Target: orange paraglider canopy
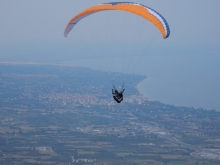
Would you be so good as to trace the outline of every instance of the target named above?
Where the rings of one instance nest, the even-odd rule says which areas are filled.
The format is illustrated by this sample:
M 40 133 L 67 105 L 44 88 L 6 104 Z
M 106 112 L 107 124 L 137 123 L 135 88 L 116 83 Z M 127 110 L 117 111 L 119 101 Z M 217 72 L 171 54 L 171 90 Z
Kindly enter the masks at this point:
M 132 13 L 140 16 L 144 18 L 154 24 L 158 29 L 161 33 L 164 39 L 168 37 L 169 37 L 170 33 L 169 25 L 162 15 L 157 12 L 154 10 L 144 5 L 136 3 L 128 2 L 113 2 L 109 3 L 106 3 L 97 5 L 89 8 L 81 12 L 73 17 L 68 23 L 64 32 L 64 36 L 67 37 L 68 34 L 77 23 L 82 19 L 92 14 L 100 11 L 111 10 L 120 10 Z

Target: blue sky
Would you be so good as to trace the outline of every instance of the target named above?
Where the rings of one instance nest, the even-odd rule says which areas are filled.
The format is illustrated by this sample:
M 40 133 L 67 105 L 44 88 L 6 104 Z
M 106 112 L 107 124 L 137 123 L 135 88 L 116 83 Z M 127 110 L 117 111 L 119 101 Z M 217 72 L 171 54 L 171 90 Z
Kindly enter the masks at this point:
M 67 0 L 63 2 L 55 0 L 46 3 L 42 0 L 26 1 L 28 0 L 14 1 L 10 0 L 6 1 L 2 0 L 0 8 L 0 21 L 1 19 L 0 42 L 6 46 L 15 46 L 20 45 L 41 43 L 41 42 L 50 44 L 63 41 L 63 32 L 67 23 L 71 17 L 90 6 L 104 2 L 110 2 L 107 0 L 93 0 L 75 1 Z M 195 0 L 191 2 L 185 2 L 176 0 L 162 1 L 157 0 L 151 1 L 143 0 L 135 1 L 132 2 L 138 2 L 146 5 L 161 13 L 167 20 L 171 29 L 171 36 L 167 42 L 171 45 L 180 46 L 178 47 L 189 46 L 193 47 L 197 46 L 218 47 L 220 35 L 219 31 L 220 25 L 218 17 L 219 13 L 218 8 L 220 2 L 216 0 L 210 2 L 206 1 Z M 90 22 L 92 19 L 88 19 L 89 24 L 96 24 L 96 22 Z M 88 28 L 87 27 L 80 29 L 85 32 Z M 129 26 L 136 26 L 135 23 Z
M 151 99 L 173 104 L 207 108 L 210 109 L 214 108 L 220 110 L 220 89 L 219 85 L 220 81 L 220 45 L 220 19 L 218 18 L 219 12 L 220 1 L 216 0 L 208 1 L 195 0 L 191 1 L 171 0 L 162 1 L 156 0 L 133 0 L 133 2 L 141 3 L 154 9 L 163 15 L 168 22 L 172 33 L 168 39 L 162 40 L 160 35 L 151 24 L 145 31 L 145 28 L 149 26 L 140 18 L 127 13 L 116 12 L 112 12 L 110 17 L 108 12 L 99 13 L 79 23 L 67 38 L 63 38 L 63 33 L 67 23 L 77 13 L 93 5 L 110 1 L 106 0 L 87 0 L 79 1 L 67 0 L 63 1 L 57 0 L 50 1 L 36 0 L 29 1 L 27 0 L 14 1 L 10 0 L 0 0 L 0 19 L 1 23 L 0 30 L 0 61 L 38 62 L 63 63 L 71 61 L 76 65 L 83 65 L 98 69 L 103 69 L 96 60 L 92 59 L 88 60 L 77 60 L 77 55 L 81 53 L 85 55 L 92 51 L 96 55 L 100 53 L 99 47 L 110 41 L 133 44 L 136 43 L 137 47 L 131 45 L 125 52 L 134 52 L 139 55 L 145 55 L 141 59 L 135 72 L 149 76 L 148 80 L 143 88 L 145 94 L 149 96 Z M 150 39 L 146 40 L 149 34 L 155 34 L 156 40 L 150 53 L 146 54 L 145 44 L 150 44 Z M 119 33 L 116 29 L 124 28 L 126 26 L 128 36 L 123 36 L 123 42 L 121 42 Z M 119 48 L 114 45 L 110 45 L 110 54 L 121 53 Z M 118 22 L 125 17 L 125 24 L 123 26 Z M 111 19 L 111 23 L 115 21 L 114 26 L 108 22 L 106 18 Z M 90 48 L 85 50 L 85 46 Z M 129 27 L 126 22 L 129 21 Z M 141 25 L 140 29 L 137 25 Z

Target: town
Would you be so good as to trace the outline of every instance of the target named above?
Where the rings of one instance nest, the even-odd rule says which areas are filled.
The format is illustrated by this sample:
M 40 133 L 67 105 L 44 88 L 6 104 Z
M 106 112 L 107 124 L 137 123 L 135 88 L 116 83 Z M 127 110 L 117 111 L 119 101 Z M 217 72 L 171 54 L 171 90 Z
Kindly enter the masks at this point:
M 214 110 L 196 109 L 192 107 L 177 107 L 172 105 L 164 104 L 158 101 L 153 101 L 139 93 L 137 89 L 137 84 L 147 76 L 133 75 L 128 75 L 128 81 L 123 101 L 120 105 L 114 101 L 111 94 L 112 85 L 109 81 L 113 75 L 121 78 L 123 74 L 119 73 L 103 72 L 84 68 L 68 66 L 27 64 L 0 64 L 0 70 L 0 164 L 66 164 L 70 165 L 77 164 L 132 164 L 171 165 L 192 164 L 215 165 L 220 164 L 220 112 Z

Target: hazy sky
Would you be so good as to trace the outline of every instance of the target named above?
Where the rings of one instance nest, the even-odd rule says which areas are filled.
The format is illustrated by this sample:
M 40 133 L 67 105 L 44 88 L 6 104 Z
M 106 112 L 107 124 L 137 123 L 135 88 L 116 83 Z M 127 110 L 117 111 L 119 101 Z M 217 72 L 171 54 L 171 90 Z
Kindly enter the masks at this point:
M 151 26 L 145 25 L 144 21 L 138 17 L 131 14 L 118 12 L 113 13 L 111 19 L 108 12 L 100 13 L 80 22 L 67 38 L 63 38 L 63 33 L 67 23 L 77 13 L 93 5 L 105 2 L 109 2 L 109 0 L 64 0 L 66 1 L 55 0 L 51 1 L 35 0 L 30 1 L 26 0 L 15 1 L 11 0 L 0 0 L 0 19 L 1 23 L 0 30 L 0 61 L 51 62 L 60 63 L 70 61 L 95 68 L 100 68 L 95 59 L 88 62 L 81 61 L 76 61 L 74 55 L 85 54 L 92 50 L 98 55 L 100 45 L 105 45 L 106 39 L 111 40 L 114 32 L 114 40 L 120 41 L 119 33 L 116 29 L 123 28 L 119 21 L 125 17 L 125 30 L 129 35 L 123 38 L 124 42 L 129 40 L 129 44 L 138 43 L 138 49 L 134 46 L 128 47 L 128 53 L 133 49 L 134 54 L 145 55 L 145 50 L 144 45 L 150 44 L 147 39 L 149 34 L 154 34 L 159 36 L 155 42 L 155 53 L 148 54 L 142 58 L 135 72 L 149 76 L 145 82 L 144 93 L 154 100 L 158 100 L 166 103 L 206 108 L 210 109 L 214 108 L 220 110 L 220 51 L 220 25 L 219 12 L 220 0 L 205 1 L 197 0 L 190 1 L 172 0 L 133 0 L 133 2 L 141 3 L 154 9 L 164 16 L 169 24 L 171 32 L 170 36 L 167 40 L 160 39 L 160 34 Z M 112 19 L 111 24 L 105 20 Z M 85 46 L 91 48 L 85 51 Z M 157 41 L 161 46 L 157 48 Z M 116 46 L 112 44 L 110 48 Z M 117 51 L 121 49 L 114 49 Z M 114 24 L 114 18 L 116 23 Z

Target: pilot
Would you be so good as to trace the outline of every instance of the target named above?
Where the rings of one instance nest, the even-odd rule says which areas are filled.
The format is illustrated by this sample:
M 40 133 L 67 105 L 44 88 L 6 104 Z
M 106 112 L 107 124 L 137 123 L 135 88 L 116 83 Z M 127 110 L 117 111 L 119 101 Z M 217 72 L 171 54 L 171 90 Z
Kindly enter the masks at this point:
M 117 92 L 119 91 L 115 89 L 115 86 L 113 90 L 112 88 L 112 93 L 114 100 L 118 103 L 120 103 L 123 99 L 123 93 L 125 90 L 122 86 L 122 88 L 121 92 Z

